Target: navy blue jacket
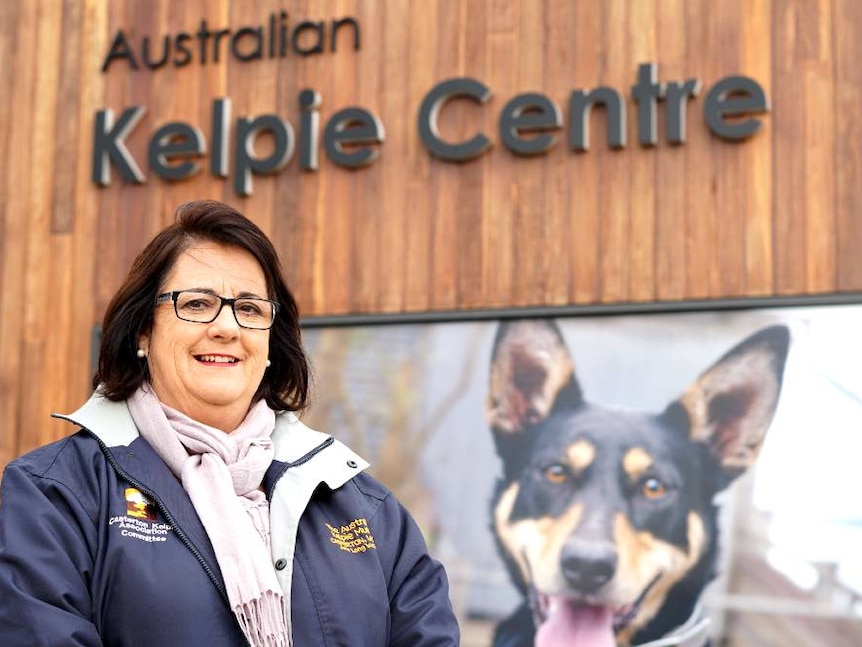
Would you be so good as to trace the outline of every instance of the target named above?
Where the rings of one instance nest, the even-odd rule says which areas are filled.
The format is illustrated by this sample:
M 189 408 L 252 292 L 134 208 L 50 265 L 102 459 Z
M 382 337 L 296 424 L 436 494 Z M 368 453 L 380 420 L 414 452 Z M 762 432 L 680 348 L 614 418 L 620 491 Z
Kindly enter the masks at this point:
M 95 397 L 69 418 L 83 428 L 74 435 L 36 450 L 10 463 L 3 475 L 0 510 L 0 643 L 5 647 L 96 645 L 127 646 L 175 645 L 217 647 L 247 644 L 227 603 L 222 578 L 211 545 L 184 489 L 149 445 L 138 436 L 125 405 Z M 459 644 L 458 626 L 449 601 L 447 577 L 441 565 L 430 557 L 416 523 L 388 490 L 361 470 L 368 464 L 336 440 L 303 427 L 291 414 L 279 415 L 275 433 L 276 457 L 263 482 L 270 505 L 273 563 L 289 605 L 293 646 L 450 647 Z

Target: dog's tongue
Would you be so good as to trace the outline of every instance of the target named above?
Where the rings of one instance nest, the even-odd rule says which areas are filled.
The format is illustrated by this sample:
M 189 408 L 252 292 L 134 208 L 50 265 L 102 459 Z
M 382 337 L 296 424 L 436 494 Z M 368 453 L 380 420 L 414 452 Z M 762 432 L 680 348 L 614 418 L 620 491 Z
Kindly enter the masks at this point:
M 578 605 L 560 597 L 553 597 L 549 601 L 547 618 L 538 629 L 535 640 L 535 647 L 617 647 L 613 627 L 613 612 L 609 608 Z

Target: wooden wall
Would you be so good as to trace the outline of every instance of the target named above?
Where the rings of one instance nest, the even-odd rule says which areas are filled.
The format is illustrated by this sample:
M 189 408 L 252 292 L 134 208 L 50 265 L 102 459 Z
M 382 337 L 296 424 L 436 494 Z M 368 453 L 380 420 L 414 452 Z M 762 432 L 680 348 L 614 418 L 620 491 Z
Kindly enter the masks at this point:
M 135 255 L 183 201 L 206 196 L 230 201 L 259 223 L 276 241 L 305 315 L 418 312 L 522 306 L 646 302 L 862 291 L 862 65 L 862 5 L 854 0 L 464 0 L 190 1 L 21 0 L 0 5 L 0 466 L 23 451 L 64 434 L 67 428 L 47 418 L 49 411 L 72 409 L 88 395 L 90 335 Z M 238 197 L 231 182 L 203 172 L 192 179 L 169 184 L 145 168 L 148 137 L 161 124 L 178 120 L 198 125 L 209 138 L 211 101 L 230 96 L 236 116 L 278 113 L 299 128 L 298 92 L 308 87 L 322 94 L 321 121 L 343 107 L 360 106 L 376 114 L 387 130 L 378 161 L 361 170 L 340 169 L 322 155 L 318 172 L 302 172 L 295 159 L 277 175 L 254 178 L 253 196 Z M 213 29 L 260 24 L 282 9 L 292 23 L 352 16 L 361 24 L 361 48 L 355 52 L 345 38 L 334 53 L 243 63 L 234 60 L 134 72 L 121 63 L 99 71 L 115 34 L 121 28 L 135 40 L 197 29 L 203 17 Z M 496 123 L 503 105 L 516 94 L 541 91 L 566 111 L 572 90 L 610 85 L 628 98 L 629 144 L 615 151 L 603 144 L 604 115 L 593 116 L 593 146 L 583 154 L 566 146 L 567 123 L 554 150 L 536 158 L 518 158 L 500 146 Z M 661 81 L 701 78 L 704 91 L 689 106 L 687 143 L 669 146 L 660 121 L 658 146 L 638 146 L 630 89 L 643 62 L 657 63 Z M 491 151 L 471 162 L 457 165 L 432 158 L 420 143 L 415 120 L 422 98 L 436 83 L 454 76 L 471 76 L 490 86 L 494 97 L 484 106 L 459 101 L 442 111 L 440 131 L 453 141 L 482 129 L 496 142 Z M 703 95 L 718 79 L 739 73 L 764 87 L 772 105 L 759 134 L 733 144 L 709 134 L 702 116 Z M 148 178 L 141 186 L 122 181 L 115 170 L 110 187 L 99 188 L 90 180 L 95 111 L 109 108 L 117 114 L 137 104 L 148 111 L 127 142 Z

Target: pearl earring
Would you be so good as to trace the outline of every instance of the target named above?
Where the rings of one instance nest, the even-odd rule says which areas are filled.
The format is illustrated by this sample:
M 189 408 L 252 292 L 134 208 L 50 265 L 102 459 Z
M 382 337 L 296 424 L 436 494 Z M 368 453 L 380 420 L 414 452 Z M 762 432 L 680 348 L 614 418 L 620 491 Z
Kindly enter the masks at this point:
M 271 361 L 269 360 L 267 360 L 265 365 L 267 366 L 265 367 L 270 367 L 271 365 Z
M 142 358 L 146 357 L 146 352 L 142 349 L 139 348 L 136 353 L 136 354 L 138 358 Z

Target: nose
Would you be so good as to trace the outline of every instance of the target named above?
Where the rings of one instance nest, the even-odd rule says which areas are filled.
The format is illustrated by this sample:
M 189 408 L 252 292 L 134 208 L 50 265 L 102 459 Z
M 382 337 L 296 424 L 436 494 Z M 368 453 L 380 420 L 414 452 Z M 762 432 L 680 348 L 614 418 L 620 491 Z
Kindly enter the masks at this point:
M 608 582 L 614 576 L 617 565 L 617 553 L 615 545 L 609 541 L 577 539 L 570 539 L 564 547 L 561 556 L 561 568 L 563 575 L 568 583 L 577 590 L 584 593 L 593 593 Z
M 230 304 L 226 303 L 222 303 L 221 308 L 217 316 L 210 324 L 210 328 L 218 333 L 225 332 L 234 334 L 239 331 L 240 326 L 237 321 L 232 308 Z

